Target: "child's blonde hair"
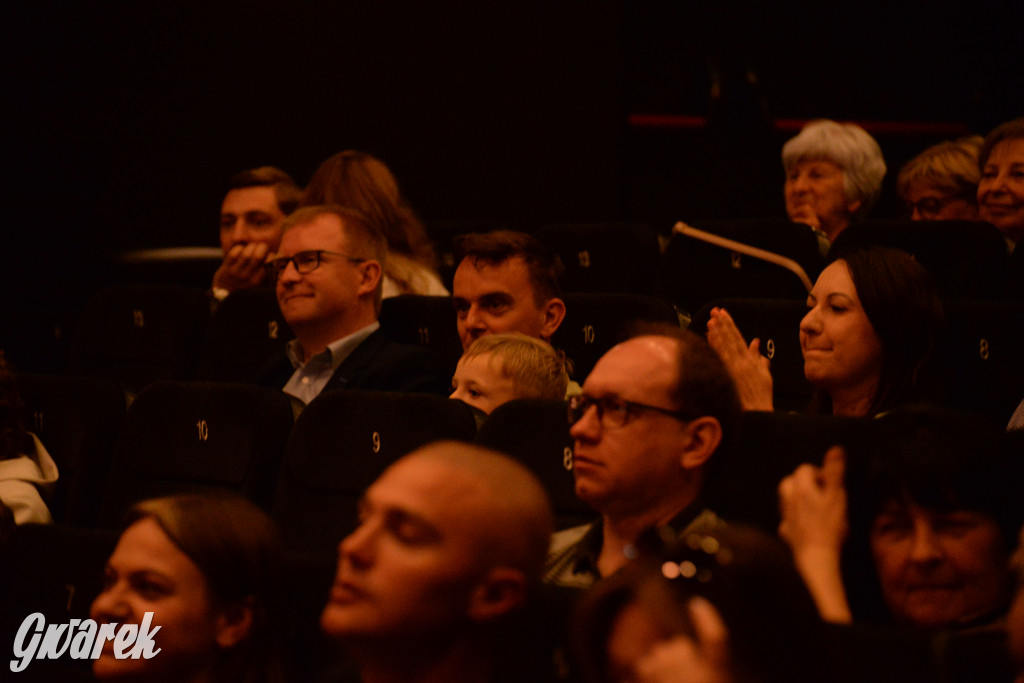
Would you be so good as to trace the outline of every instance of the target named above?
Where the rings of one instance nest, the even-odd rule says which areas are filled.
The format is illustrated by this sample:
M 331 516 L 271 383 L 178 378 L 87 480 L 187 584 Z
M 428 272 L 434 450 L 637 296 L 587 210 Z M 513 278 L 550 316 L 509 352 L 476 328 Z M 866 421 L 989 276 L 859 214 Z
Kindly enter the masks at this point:
M 467 348 L 461 359 L 465 360 L 485 354 L 492 354 L 500 363 L 499 370 L 502 376 L 512 380 L 519 398 L 564 399 L 573 365 L 563 352 L 556 350 L 547 342 L 518 332 L 487 335 L 477 339 Z

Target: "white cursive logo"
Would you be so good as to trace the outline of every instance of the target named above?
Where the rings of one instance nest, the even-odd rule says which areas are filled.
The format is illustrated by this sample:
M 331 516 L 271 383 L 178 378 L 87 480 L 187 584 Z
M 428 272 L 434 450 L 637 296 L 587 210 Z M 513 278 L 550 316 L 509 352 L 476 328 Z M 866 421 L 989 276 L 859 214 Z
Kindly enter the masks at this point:
M 25 670 L 32 659 L 56 659 L 68 652 L 71 659 L 99 659 L 105 641 L 113 641 L 114 656 L 118 659 L 150 659 L 160 652 L 160 648 L 154 649 L 153 637 L 162 627 L 150 628 L 153 612 L 146 612 L 141 624 L 123 624 L 119 630 L 117 622 L 99 625 L 92 619 L 81 620 L 73 619 L 67 624 L 50 624 L 47 628 L 44 615 L 37 612 L 26 617 L 16 635 L 13 652 L 15 658 L 10 663 L 10 670 L 15 673 Z

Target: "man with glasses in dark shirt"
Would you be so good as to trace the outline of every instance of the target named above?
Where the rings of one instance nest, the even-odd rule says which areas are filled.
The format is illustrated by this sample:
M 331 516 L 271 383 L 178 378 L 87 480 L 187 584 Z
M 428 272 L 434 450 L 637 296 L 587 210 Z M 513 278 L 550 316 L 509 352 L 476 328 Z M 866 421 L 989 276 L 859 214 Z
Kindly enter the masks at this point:
M 601 514 L 597 522 L 555 533 L 545 569 L 545 581 L 557 585 L 584 588 L 621 568 L 637 554 L 637 546 L 646 530 L 667 526 L 676 532 L 711 531 L 720 521 L 700 500 L 713 456 L 734 433 L 741 408 L 729 374 L 704 340 L 691 333 L 667 329 L 632 338 L 612 348 L 600 359 L 584 383 L 582 394 L 569 399 L 570 432 L 575 440 L 573 467 L 576 494 Z
M 283 316 L 296 336 L 286 347 L 287 362 L 282 358 L 263 375 L 262 384 L 279 387 L 306 405 L 324 390 L 347 389 L 422 392 L 445 394 L 446 383 L 441 380 L 432 356 L 423 348 L 389 342 L 379 328 L 382 274 L 387 254 L 385 236 L 356 210 L 336 206 L 319 206 L 300 209 L 286 219 L 277 257 L 265 263 Z

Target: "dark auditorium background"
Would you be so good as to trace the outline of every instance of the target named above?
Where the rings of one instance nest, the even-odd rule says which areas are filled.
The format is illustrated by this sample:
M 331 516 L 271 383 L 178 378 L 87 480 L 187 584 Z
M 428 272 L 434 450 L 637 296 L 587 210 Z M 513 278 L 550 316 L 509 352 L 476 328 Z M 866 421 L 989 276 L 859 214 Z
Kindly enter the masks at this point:
M 985 133 L 995 124 L 1024 113 L 1024 2 L 891 3 L 587 2 L 276 2 L 76 3 L 41 0 L 4 7 L 4 86 L 4 296 L 81 297 L 89 290 L 91 269 L 108 252 L 129 248 L 216 244 L 216 217 L 225 179 L 238 170 L 264 164 L 280 165 L 304 184 L 320 160 L 343 148 L 360 148 L 378 155 L 393 168 L 414 208 L 428 221 L 489 221 L 523 227 L 557 221 L 641 220 L 665 231 L 676 219 L 782 216 L 780 145 L 805 118 L 829 117 L 872 123 L 889 165 L 888 190 L 899 164 L 932 142 L 970 132 Z M 878 211 L 895 212 L 891 196 Z

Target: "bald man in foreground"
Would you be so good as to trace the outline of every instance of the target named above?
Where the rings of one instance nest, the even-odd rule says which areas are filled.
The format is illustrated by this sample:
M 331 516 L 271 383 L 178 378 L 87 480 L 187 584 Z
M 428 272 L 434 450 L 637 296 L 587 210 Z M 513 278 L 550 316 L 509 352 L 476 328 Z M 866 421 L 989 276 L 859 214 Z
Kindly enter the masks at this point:
M 509 624 L 537 586 L 553 526 L 551 509 L 542 486 L 528 470 L 511 459 L 488 450 L 457 442 L 439 442 L 418 450 L 393 464 L 368 488 L 360 504 L 360 526 L 340 543 L 337 573 L 320 623 L 325 634 L 344 645 L 358 664 L 363 682 L 503 681 L 510 673 L 498 650 L 508 645 Z

